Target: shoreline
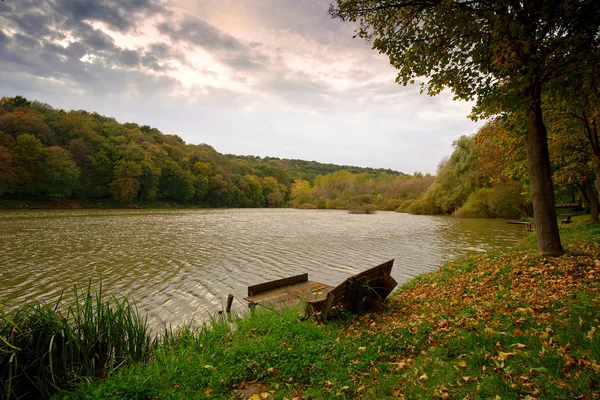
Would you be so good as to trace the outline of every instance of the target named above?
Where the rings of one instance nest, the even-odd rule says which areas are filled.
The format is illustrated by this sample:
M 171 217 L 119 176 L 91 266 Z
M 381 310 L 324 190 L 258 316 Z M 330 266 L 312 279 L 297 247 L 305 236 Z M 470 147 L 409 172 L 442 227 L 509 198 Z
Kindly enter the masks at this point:
M 216 316 L 208 325 L 184 327 L 159 344 L 148 362 L 134 363 L 102 379 L 85 382 L 61 394 L 63 398 L 167 397 L 172 398 L 257 398 L 279 399 L 306 398 L 415 398 L 426 397 L 449 398 L 520 398 L 593 396 L 597 389 L 595 377 L 600 373 L 600 322 L 596 314 L 600 303 L 600 226 L 587 224 L 584 217 L 576 217 L 573 224 L 561 229 L 568 254 L 554 259 L 535 254 L 535 232 L 514 249 L 464 257 L 413 279 L 392 294 L 382 312 L 354 315 L 338 310 L 327 325 L 302 318 L 297 310 L 287 310 L 281 313 L 258 310 L 243 318 L 232 317 L 232 322 Z

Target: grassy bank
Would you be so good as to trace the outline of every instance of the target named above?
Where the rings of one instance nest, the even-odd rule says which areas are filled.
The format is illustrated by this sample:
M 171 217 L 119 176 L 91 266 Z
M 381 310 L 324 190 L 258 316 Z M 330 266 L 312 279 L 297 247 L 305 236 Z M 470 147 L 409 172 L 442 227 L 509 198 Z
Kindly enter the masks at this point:
M 229 320 L 223 317 L 197 328 L 188 327 L 167 336 L 155 347 L 149 361 L 132 364 L 109 374 L 107 379 L 82 382 L 77 388 L 58 396 L 73 399 L 107 398 L 112 399 L 212 399 L 249 398 L 253 399 L 398 398 L 486 399 L 557 398 L 598 398 L 600 377 L 600 226 L 586 225 L 582 216 L 561 230 L 567 254 L 557 258 L 540 257 L 533 249 L 536 238 L 530 238 L 520 248 L 464 258 L 411 281 L 391 296 L 383 312 L 354 316 L 338 311 L 327 325 L 301 319 L 299 311 L 293 309 L 278 313 L 257 309 L 246 318 Z
M 107 380 L 82 385 L 68 398 L 158 398 L 162 399 L 195 398 L 461 398 L 598 398 L 600 381 L 600 226 L 586 225 L 581 218 L 561 231 L 568 254 L 557 258 L 540 257 L 531 248 L 532 239 L 519 249 L 464 258 L 411 281 L 392 296 L 384 312 L 353 317 L 340 312 L 332 323 L 322 325 L 311 320 L 301 321 L 295 309 L 280 313 L 255 311 L 248 318 L 235 320 L 231 325 L 222 319 L 195 331 L 182 331 L 181 336 L 165 341 L 158 349 L 152 362 L 133 365 L 116 373 Z

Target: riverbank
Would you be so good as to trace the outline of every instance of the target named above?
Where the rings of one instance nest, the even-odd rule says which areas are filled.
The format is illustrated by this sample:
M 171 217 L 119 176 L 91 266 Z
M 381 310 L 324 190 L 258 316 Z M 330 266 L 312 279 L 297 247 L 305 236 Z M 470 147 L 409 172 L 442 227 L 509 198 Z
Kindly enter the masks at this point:
M 586 224 L 582 216 L 560 230 L 567 254 L 556 258 L 541 257 L 534 252 L 535 237 L 528 239 L 519 248 L 464 258 L 412 280 L 391 296 L 384 312 L 353 317 L 340 311 L 331 323 L 323 325 L 310 320 L 300 320 L 297 309 L 278 313 L 257 310 L 245 318 L 230 322 L 217 318 L 212 324 L 195 330 L 187 329 L 159 346 L 151 362 L 123 368 L 105 380 L 82 384 L 66 398 L 273 398 L 472 398 L 594 398 L 599 391 L 600 357 L 600 322 L 597 311 L 600 306 L 600 226 Z

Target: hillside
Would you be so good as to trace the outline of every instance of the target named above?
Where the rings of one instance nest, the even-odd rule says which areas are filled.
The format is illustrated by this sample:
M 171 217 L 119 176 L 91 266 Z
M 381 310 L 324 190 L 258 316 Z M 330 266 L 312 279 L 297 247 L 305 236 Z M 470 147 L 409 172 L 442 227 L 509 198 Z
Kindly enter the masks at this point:
M 347 169 L 352 175 L 366 174 L 373 180 L 382 175 L 406 179 L 407 175 L 397 171 L 320 163 L 315 161 L 291 160 L 267 157 L 223 155 L 207 144 L 188 144 L 176 135 L 165 134 L 155 128 L 135 123 L 120 123 L 113 118 L 82 110 L 66 111 L 18 96 L 0 99 L 0 198 L 16 200 L 52 200 L 59 204 L 68 199 L 114 200 L 124 205 L 144 205 L 155 202 L 177 202 L 192 205 L 218 207 L 279 207 L 287 205 L 290 198 L 290 187 L 297 178 L 312 182 L 319 176 Z

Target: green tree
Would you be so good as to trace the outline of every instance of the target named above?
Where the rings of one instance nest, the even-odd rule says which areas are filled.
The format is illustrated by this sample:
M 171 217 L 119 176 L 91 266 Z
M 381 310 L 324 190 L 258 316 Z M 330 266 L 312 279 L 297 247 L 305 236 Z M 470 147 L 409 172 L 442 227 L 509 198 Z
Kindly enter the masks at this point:
M 399 70 L 397 81 L 405 85 L 420 77 L 427 77 L 421 88 L 434 96 L 449 87 L 457 98 L 470 100 L 476 97 L 478 105 L 474 111 L 480 114 L 521 111 L 527 120 L 527 131 L 525 137 L 531 191 L 538 234 L 538 247 L 541 254 L 558 255 L 563 253 L 557 225 L 546 130 L 542 109 L 542 94 L 549 82 L 569 74 L 591 59 L 600 39 L 600 2 L 592 0 L 531 0 L 516 2 L 504 0 L 443 1 L 418 0 L 336 0 L 330 11 L 331 16 L 360 23 L 359 36 L 372 40 L 373 47 L 388 56 L 392 65 Z
M 122 203 L 131 203 L 138 193 L 140 185 L 140 178 L 142 174 L 142 166 L 132 161 L 127 161 L 121 160 L 115 168 L 115 177 L 110 186 L 110 190 L 115 200 L 116 200 Z
M 158 193 L 158 188 L 162 171 L 152 161 L 148 160 L 141 161 L 142 173 L 140 179 L 140 189 L 139 194 L 141 202 L 156 198 Z
M 479 148 L 477 147 L 473 138 L 464 135 L 453 143 L 454 151 L 448 159 L 441 161 L 435 181 L 428 190 L 428 196 L 434 199 L 437 207 L 444 213 L 453 213 L 466 202 L 468 197 L 474 190 L 483 186 L 481 176 L 479 172 L 477 160 L 479 153 Z
M 15 169 L 17 186 L 16 188 L 17 194 L 28 196 L 36 196 L 40 194 L 41 190 L 41 184 L 44 178 L 44 172 L 46 165 L 46 159 L 48 152 L 47 148 L 35 136 L 28 134 L 22 134 L 17 137 L 14 149 L 14 156 L 13 161 Z
M 77 165 L 69 151 L 57 146 L 53 146 L 48 149 L 48 153 L 46 161 L 46 167 L 44 171 L 44 179 L 42 183 L 42 189 L 46 196 L 55 200 L 62 200 L 70 197 L 73 193 L 79 182 L 80 171 Z
M 92 160 L 88 175 L 87 176 L 89 180 L 84 184 L 88 188 L 86 192 L 87 195 L 93 198 L 101 198 L 109 196 L 111 192 L 110 189 L 110 184 L 113 180 L 114 173 L 115 169 L 113 164 L 105 151 L 99 151 L 92 156 Z
M 205 201 L 209 191 L 210 183 L 210 178 L 212 174 L 212 167 L 209 163 L 197 161 L 193 164 L 192 168 L 192 172 L 194 176 L 194 199 L 201 202 Z
M 263 207 L 265 204 L 265 198 L 263 194 L 262 184 L 259 178 L 254 175 L 244 175 L 240 181 L 239 186 L 242 196 L 242 207 Z
M 168 199 L 182 201 L 188 201 L 194 196 L 194 177 L 189 171 L 182 169 L 180 165 L 173 161 L 168 161 L 162 169 L 159 186 L 159 196 L 164 199 Z

